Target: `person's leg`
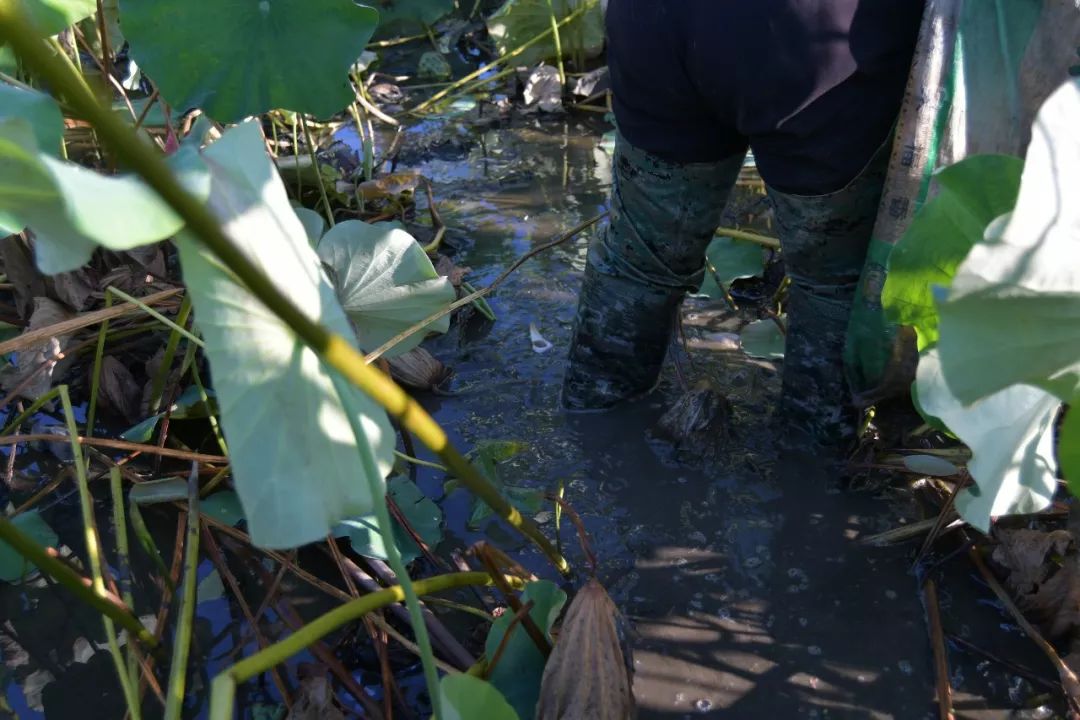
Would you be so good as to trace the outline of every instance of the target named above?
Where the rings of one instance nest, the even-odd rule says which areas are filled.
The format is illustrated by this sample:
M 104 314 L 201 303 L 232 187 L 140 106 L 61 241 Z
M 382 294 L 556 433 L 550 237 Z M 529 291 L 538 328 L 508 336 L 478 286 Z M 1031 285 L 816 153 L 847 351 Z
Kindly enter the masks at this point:
M 701 3 L 682 0 L 610 0 L 606 22 L 614 110 L 619 133 L 616 144 L 610 221 L 590 248 L 564 384 L 563 402 L 570 409 L 602 409 L 646 392 L 655 385 L 666 353 L 678 306 L 686 292 L 697 288 L 703 278 L 705 249 L 712 238 L 746 152 L 746 139 L 718 119 L 715 109 L 698 96 L 699 83 L 687 72 L 685 57 L 699 27 L 714 27 L 700 12 Z M 720 82 L 712 73 L 707 80 L 714 85 Z
M 923 4 L 896 0 L 847 0 L 823 4 L 798 0 L 773 0 L 774 26 L 791 49 L 784 60 L 767 65 L 763 74 L 776 83 L 749 82 L 740 87 L 741 119 L 739 129 L 748 137 L 775 208 L 775 217 L 786 269 L 792 281 L 787 308 L 788 329 L 779 419 L 793 431 L 793 439 L 808 435 L 816 444 L 840 448 L 855 435 L 855 419 L 844 369 L 844 350 L 849 320 L 885 181 L 893 125 L 900 106 Z M 781 83 L 788 68 L 801 83 Z M 789 87 L 786 95 L 773 87 Z
M 790 431 L 822 445 L 841 447 L 855 436 L 855 420 L 842 363 L 849 319 L 885 179 L 890 142 L 882 146 L 858 176 L 841 190 L 821 195 L 798 195 L 769 188 L 787 273 L 791 280 L 787 304 L 787 331 L 780 419 Z
M 648 392 L 656 384 L 673 330 L 677 309 L 686 293 L 699 287 L 704 271 L 704 253 L 718 225 L 720 216 L 743 162 L 745 151 L 715 162 L 679 163 L 665 160 L 635 147 L 620 135 L 616 144 L 610 221 L 589 250 L 563 392 L 563 402 L 570 409 L 601 409 Z

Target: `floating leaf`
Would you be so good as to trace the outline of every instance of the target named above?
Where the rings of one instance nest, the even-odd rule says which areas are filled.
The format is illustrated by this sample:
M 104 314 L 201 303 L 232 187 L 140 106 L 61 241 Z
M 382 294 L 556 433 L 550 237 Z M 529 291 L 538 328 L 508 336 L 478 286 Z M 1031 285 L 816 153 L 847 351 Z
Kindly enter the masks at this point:
M 760 319 L 747 324 L 741 332 L 740 337 L 743 350 L 748 356 L 766 359 L 783 359 L 785 351 L 785 336 L 775 322 L 770 319 Z
M 537 488 L 518 487 L 505 484 L 501 478 L 497 464 L 509 459 L 518 453 L 525 447 L 524 443 L 513 441 L 482 441 L 476 445 L 472 453 L 474 461 L 480 471 L 508 502 L 526 515 L 533 515 L 541 509 L 544 499 L 544 492 Z M 478 498 L 474 497 L 470 516 L 466 526 L 473 529 L 479 528 L 483 521 L 492 515 L 492 509 L 484 502 Z M 459 480 L 453 479 L 446 483 L 444 490 L 447 494 L 457 488 Z
M 213 402 L 213 392 L 210 388 L 206 390 L 211 407 L 206 406 L 202 399 L 202 393 L 197 386 L 193 385 L 185 389 L 170 408 L 169 413 L 172 420 L 193 419 L 202 419 L 217 413 L 216 403 Z M 166 413 L 162 412 L 147 418 L 122 433 L 119 438 L 132 442 L 148 443 L 159 423 Z
M 719 234 L 712 241 L 706 251 L 706 263 L 705 276 L 698 293 L 709 297 L 714 300 L 723 300 L 725 295 L 721 286 L 727 286 L 737 279 L 759 276 L 764 270 L 764 254 L 761 247 L 753 243 L 733 239 Z
M 522 718 L 534 718 L 545 662 L 545 658 L 523 627 L 517 622 L 512 634 L 507 640 L 502 655 L 490 674 L 489 679 Z M 566 594 L 551 581 L 542 580 L 528 583 L 520 596 L 522 604 L 533 602 L 529 616 L 550 641 L 550 630 L 567 599 Z M 485 656 L 490 659 L 494 657 L 513 617 L 513 612 L 506 612 L 494 621 L 485 643 Z
M 1080 203 L 1075 200 L 1080 181 L 1080 79 L 1074 79 L 1057 90 L 1042 107 L 1035 122 L 1016 207 L 1007 223 L 1000 223 L 1000 233 L 975 246 L 959 268 L 946 301 L 940 304 L 940 354 L 944 374 L 957 398 L 966 405 L 1017 383 L 1040 386 L 1065 401 L 1080 395 L 1080 261 Z
M 348 74 L 350 68 L 363 51 L 378 22 L 378 11 L 349 0 L 250 0 L 223 3 L 218 0 L 188 0 L 184 2 L 163 2 L 159 0 L 121 0 L 121 26 L 135 59 L 154 82 L 170 105 L 180 111 L 198 107 L 219 122 L 230 123 L 280 107 L 326 119 L 355 100 Z
M 10 519 L 13 525 L 41 545 L 48 547 L 56 547 L 59 538 L 35 508 L 22 513 Z M 7 582 L 17 582 L 36 568 L 13 548 L 4 542 L 0 540 L 0 580 Z
M 556 19 L 561 20 L 588 3 L 592 6 L 575 20 L 560 27 L 560 37 L 562 49 L 565 57 L 581 53 L 592 58 L 600 53 L 604 44 L 604 20 L 600 5 L 596 0 L 518 0 L 507 0 L 487 21 L 488 31 L 500 54 L 504 54 L 530 41 L 551 28 L 551 15 L 553 7 Z M 557 56 L 553 35 L 549 35 L 514 58 L 516 64 L 524 66 L 532 66 Z
M 96 0 L 21 0 L 22 6 L 38 29 L 43 32 L 45 36 L 55 35 L 70 26 L 88 17 L 96 11 Z
M 87 262 L 98 245 L 114 250 L 127 250 L 167 238 L 181 228 L 183 222 L 152 189 L 135 176 L 106 176 L 74 164 L 58 160 L 39 150 L 31 128 L 23 118 L 0 119 L 0 222 L 34 230 L 36 263 L 41 271 L 50 274 L 74 270 Z M 209 188 L 204 168 L 194 148 L 183 148 L 170 158 L 170 163 L 190 190 L 204 198 Z
M 956 498 L 956 509 L 966 521 L 985 532 L 989 530 L 991 519 L 1001 515 L 1039 512 L 1049 505 L 1056 487 L 1053 430 L 1054 421 L 1060 407 L 1060 401 L 1042 389 L 1017 384 L 965 407 L 956 399 L 942 372 L 939 350 L 935 348 L 923 354 L 918 367 L 917 390 L 922 408 L 943 421 L 957 437 L 970 447 L 973 456 L 967 467 L 977 485 L 962 491 Z
M 465 673 L 452 673 L 444 676 L 439 683 L 445 720 L 476 720 L 480 718 L 487 720 L 520 720 L 518 715 L 498 690 L 491 684 L 481 679 Z
M 957 475 L 960 471 L 958 467 L 945 459 L 930 455 L 910 455 L 903 458 L 904 467 L 910 472 L 925 476 L 944 477 L 951 477 Z
M 129 501 L 141 506 L 160 503 L 183 501 L 187 500 L 188 494 L 188 481 L 183 478 L 173 477 L 146 481 L 135 484 L 129 492 Z
M 231 490 L 221 490 L 199 501 L 199 512 L 229 526 L 235 526 L 246 519 L 237 493 Z
M 443 515 L 441 509 L 412 482 L 406 478 L 394 477 L 387 484 L 388 492 L 410 525 L 431 549 L 436 547 L 443 537 L 442 526 Z M 359 554 L 384 560 L 388 558 L 384 539 L 379 530 L 374 513 L 360 517 L 346 519 L 333 530 L 336 537 L 349 537 L 353 550 Z M 421 556 L 421 550 L 406 530 L 393 518 L 394 542 L 406 564 Z
M 206 346 L 234 476 L 253 543 L 263 547 L 288 548 L 323 539 L 340 520 L 372 511 L 374 501 L 362 476 L 361 452 L 371 455 L 380 471 L 379 483 L 391 467 L 394 435 L 385 412 L 361 391 L 350 388 L 350 405 L 360 409 L 365 435 L 358 445 L 330 375 L 317 356 L 277 317 L 235 280 L 213 255 L 189 237 L 181 236 L 179 246 L 184 276 Z M 287 198 L 284 186 L 265 150 L 264 138 L 257 123 L 249 122 L 231 129 L 203 152 L 213 178 L 209 205 L 238 249 L 254 262 L 300 310 L 346 338 L 353 331 Z
M 354 324 L 359 344 L 366 351 L 372 350 L 455 300 L 456 292 L 448 280 L 438 275 L 424 251 L 412 236 L 397 225 L 384 223 L 372 224 L 357 220 L 349 220 L 337 224 L 322 237 L 317 248 L 319 257 L 329 268 L 343 306 Z M 427 332 L 445 333 L 449 328 L 449 317 L 443 317 L 394 347 L 386 356 L 391 357 L 404 353 L 420 344 Z
M 918 337 L 918 350 L 923 350 L 937 342 L 939 317 L 932 293 L 932 286 L 949 286 L 958 267 L 974 245 L 981 240 L 988 225 L 997 217 L 1012 210 L 1016 202 L 1024 162 L 1018 158 L 1001 155 L 976 155 L 946 168 L 935 175 L 940 192 L 921 209 L 889 257 L 889 269 L 882 297 L 882 303 L 891 322 L 914 327 Z

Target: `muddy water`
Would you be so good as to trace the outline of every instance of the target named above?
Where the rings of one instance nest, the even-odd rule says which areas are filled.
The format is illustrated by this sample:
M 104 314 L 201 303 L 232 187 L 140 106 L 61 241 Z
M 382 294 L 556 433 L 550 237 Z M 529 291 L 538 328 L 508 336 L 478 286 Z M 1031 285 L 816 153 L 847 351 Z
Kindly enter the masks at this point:
M 524 441 L 528 449 L 501 468 L 506 483 L 552 490 L 561 482 L 588 528 L 601 565 L 598 573 L 634 625 L 637 698 L 644 717 L 685 717 L 714 714 L 730 717 L 935 717 L 932 658 L 917 581 L 909 571 L 914 549 L 869 549 L 856 541 L 911 519 L 916 509 L 903 492 L 840 492 L 815 457 L 778 457 L 771 444 L 770 416 L 778 393 L 777 366 L 732 351 L 674 352 L 685 383 L 712 375 L 733 402 L 732 436 L 710 467 L 694 467 L 649 438 L 649 428 L 683 390 L 671 359 L 661 389 L 642 402 L 604 414 L 571 415 L 559 410 L 558 395 L 587 245 L 595 230 L 529 261 L 490 299 L 499 321 L 458 325 L 428 347 L 456 371 L 452 397 L 426 399 L 426 404 L 462 447 L 493 439 Z M 441 152 L 428 144 L 407 145 L 403 163 L 432 179 L 458 263 L 472 268 L 471 282 L 484 286 L 519 255 L 603 210 L 611 174 L 595 126 L 530 120 L 481 132 L 473 143 L 452 143 Z M 981 657 L 969 657 L 951 652 L 956 705 L 968 717 L 1014 717 L 1010 709 L 1032 704 L 1030 686 Z M 969 568 L 955 562 L 957 581 L 942 592 L 948 631 L 971 638 L 1012 628 L 997 608 L 967 595 Z M 703 332 L 737 331 L 742 321 L 724 307 L 689 301 L 685 321 L 691 342 Z M 485 535 L 464 530 L 470 502 L 461 492 L 444 499 L 451 532 L 465 544 Z M 493 524 L 487 535 L 518 549 L 518 558 L 537 571 L 550 574 L 538 554 Z M 554 346 L 548 352 L 535 353 L 530 342 L 530 323 Z M 569 526 L 562 536 L 576 567 L 585 567 Z M 432 496 L 440 497 L 442 477 L 421 474 L 420 483 Z M 752 191 L 735 197 L 743 208 L 758 209 Z M 1003 653 L 1031 654 L 1013 641 Z M 538 517 L 553 532 L 550 512 Z
M 814 457 L 777 457 L 769 421 L 778 391 L 777 365 L 730 351 L 708 351 L 709 333 L 737 331 L 745 319 L 720 305 L 689 301 L 683 321 L 691 352 L 677 351 L 668 366 L 660 390 L 643 401 L 607 414 L 569 415 L 559 410 L 558 393 L 587 245 L 595 230 L 526 262 L 491 299 L 497 322 L 473 316 L 427 346 L 457 372 L 449 396 L 422 399 L 463 449 L 483 440 L 521 440 L 524 452 L 500 467 L 505 483 L 553 491 L 559 484 L 588 527 L 600 577 L 633 624 L 637 698 L 644 718 L 714 716 L 935 718 L 931 657 L 917 581 L 908 571 L 914 548 L 867 549 L 856 540 L 912 518 L 914 510 L 904 493 L 840 492 Z M 432 178 L 456 262 L 473 268 L 468 280 L 485 286 L 517 257 L 604 209 L 611 174 L 607 156 L 598 146 L 604 127 L 571 122 L 524 120 L 485 129 L 466 118 L 425 123 L 409 131 L 399 165 Z M 100 618 L 64 593 L 39 581 L 26 586 L 0 585 L 0 636 L 20 639 L 4 646 L 4 699 L 20 718 L 116 718 L 124 709 L 108 654 L 90 647 L 103 641 Z M 1032 668 L 1036 678 L 1053 674 L 975 579 L 960 555 L 941 565 L 946 630 L 990 653 Z M 718 444 L 717 460 L 705 467 L 649 439 L 649 429 L 687 385 L 707 375 L 723 388 L 733 404 L 730 438 Z M 1003 668 L 998 662 L 957 646 L 949 649 L 956 705 L 965 718 L 1050 717 L 1035 710 L 1044 687 Z M 198 571 L 208 596 L 197 612 L 191 692 L 203 699 L 211 676 L 256 646 L 239 613 L 209 585 L 213 565 L 204 559 Z M 444 497 L 442 475 L 423 470 L 417 481 L 445 509 L 448 528 L 443 550 L 490 538 L 538 573 L 553 576 L 542 557 L 497 523 L 469 530 L 470 498 L 461 490 Z M 62 543 L 83 554 L 77 499 L 68 491 L 57 496 L 45 510 Z M 163 553 L 170 558 L 177 513 L 170 508 L 143 511 Z M 274 688 L 249 682 L 240 701 L 251 716 L 276 707 Z M 306 618 L 326 609 L 326 599 L 303 587 L 284 588 Z M 153 570 L 133 554 L 136 597 L 153 598 Z M 20 457 L 24 475 L 51 478 L 61 469 L 43 451 L 37 466 Z M 768 232 L 757 194 L 745 188 L 738 202 Z M 569 525 L 562 527 L 563 542 L 576 568 L 586 564 Z M 356 658 L 346 659 L 359 682 L 377 683 Z M 530 340 L 531 323 L 553 347 L 537 354 Z M 409 698 L 422 705 L 420 681 L 405 683 Z M 544 509 L 536 519 L 554 534 L 553 513 Z M 103 503 L 98 527 L 109 528 L 108 503 Z M 281 618 L 271 609 L 266 617 L 285 631 Z

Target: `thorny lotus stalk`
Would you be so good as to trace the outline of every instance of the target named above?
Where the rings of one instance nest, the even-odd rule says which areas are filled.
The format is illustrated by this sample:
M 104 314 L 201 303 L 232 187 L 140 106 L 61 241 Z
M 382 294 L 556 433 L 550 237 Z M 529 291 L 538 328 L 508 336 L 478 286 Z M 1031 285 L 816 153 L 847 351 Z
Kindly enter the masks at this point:
M 367 364 L 363 355 L 346 339 L 312 320 L 279 291 L 271 280 L 229 240 L 210 211 L 180 185 L 158 152 L 138 139 L 134 132 L 115 116 L 81 85 L 79 78 L 47 49 L 14 0 L 0 0 L 0 37 L 8 42 L 29 68 L 37 72 L 46 83 L 63 94 L 69 105 L 94 127 L 102 143 L 111 149 L 117 161 L 135 171 L 183 218 L 195 237 L 213 252 L 243 283 L 258 298 L 329 365 L 354 385 L 369 395 L 440 458 L 465 485 L 507 522 L 535 543 L 561 573 L 569 573 L 569 564 L 532 520 L 521 515 L 450 442 L 445 432 L 423 408 L 382 372 Z

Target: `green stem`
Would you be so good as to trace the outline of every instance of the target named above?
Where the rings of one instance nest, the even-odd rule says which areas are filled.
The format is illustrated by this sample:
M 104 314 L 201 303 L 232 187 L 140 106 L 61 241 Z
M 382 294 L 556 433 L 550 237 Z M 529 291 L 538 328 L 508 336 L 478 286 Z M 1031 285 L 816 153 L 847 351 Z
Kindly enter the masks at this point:
M 196 600 L 199 535 L 198 486 L 197 467 L 192 469 L 192 474 L 188 484 L 188 497 L 189 501 L 184 563 L 185 569 L 182 584 L 179 614 L 175 636 L 165 712 L 165 720 L 179 720 L 182 714 L 188 662 Z
M 445 432 L 423 408 L 386 375 L 367 364 L 364 357 L 348 339 L 329 330 L 311 318 L 278 290 L 271 279 L 227 237 L 209 209 L 178 182 L 161 156 L 78 84 L 60 61 L 50 56 L 43 45 L 33 40 L 36 30 L 21 14 L 19 5 L 0 1 L 0 35 L 51 87 L 62 92 L 69 102 L 98 132 L 101 141 L 112 149 L 119 163 L 137 172 L 185 221 L 192 234 L 244 283 L 248 290 L 279 318 L 328 365 L 370 396 L 439 457 L 464 484 L 508 523 L 535 543 L 561 573 L 569 574 L 569 564 L 532 520 L 523 516 L 499 492 L 450 442 Z
M 59 388 L 54 388 L 41 396 L 7 425 L 0 433 L 0 436 L 10 435 L 35 414 L 46 404 L 55 399 L 59 396 Z
M 130 303 L 160 322 L 174 332 L 182 336 L 190 342 L 201 348 L 205 347 L 203 341 L 192 333 L 184 328 L 181 323 L 173 321 L 144 303 L 113 286 L 109 286 L 106 290 L 107 294 L 113 294 Z M 182 302 L 181 312 L 183 312 L 183 305 L 189 301 L 186 296 Z M 190 303 L 188 305 L 190 313 Z
M 565 87 L 566 81 L 566 76 L 563 63 L 563 56 L 561 39 L 557 17 L 554 7 L 553 0 L 547 0 L 549 11 L 551 29 L 553 36 L 556 54 L 560 85 Z
M 395 456 L 404 461 L 419 466 L 434 469 L 446 473 L 447 469 L 445 466 L 435 463 L 417 458 L 396 450 L 394 452 Z
M 92 582 L 82 576 L 31 538 L 5 517 L 0 517 L 0 540 L 6 543 L 27 560 L 89 606 L 113 620 L 146 647 L 153 649 L 158 646 L 158 642 L 129 610 L 110 595 L 100 595 L 94 590 Z
M 236 685 L 251 679 L 300 652 L 335 630 L 362 617 L 368 613 L 405 599 L 405 592 L 401 585 L 395 585 L 348 602 L 309 622 L 290 636 L 242 660 L 217 676 L 212 683 L 210 710 L 210 720 L 232 720 Z M 441 575 L 414 581 L 414 588 L 419 595 L 427 595 L 462 587 L 492 585 L 491 577 L 485 572 L 461 572 Z M 521 580 L 507 576 L 507 581 L 521 585 Z
M 316 151 L 312 136 L 304 115 L 299 113 L 300 123 L 303 131 L 308 152 L 315 172 L 321 199 L 328 222 L 328 227 L 333 228 L 335 224 L 333 213 L 329 201 L 325 186 L 325 182 L 322 176 Z
M 91 379 L 91 393 L 88 407 L 86 425 L 86 437 L 93 437 L 98 398 L 100 390 L 101 370 L 105 345 L 110 320 L 106 318 L 101 324 L 95 349 L 95 353 Z M 105 309 L 112 306 L 112 296 L 106 291 L 105 296 Z
M 78 433 L 67 385 L 57 386 L 72 450 L 84 530 L 84 540 L 91 573 L 94 592 L 102 597 L 106 594 L 100 542 L 96 527 L 93 498 L 90 492 L 87 471 L 78 437 Z M 102 619 L 108 646 L 129 711 L 136 720 L 140 717 L 138 697 L 135 686 L 128 671 L 128 667 L 120 648 L 114 621 L 106 614 Z
M 113 466 L 110 470 L 110 487 L 113 504 L 113 518 L 120 572 L 120 586 L 122 599 L 128 607 L 134 607 L 130 584 L 129 549 L 120 470 Z M 136 655 L 133 643 L 128 643 L 126 664 L 120 660 L 122 653 L 117 641 L 114 623 L 107 617 L 103 617 L 110 651 L 113 656 L 121 686 L 132 720 L 141 720 L 141 705 L 137 689 L 138 680 Z
M 420 651 L 421 663 L 432 704 L 434 720 L 440 720 L 443 716 L 438 674 L 427 628 L 420 602 L 393 538 L 394 529 L 386 501 L 385 486 L 370 446 L 365 440 L 366 432 L 360 424 L 362 412 L 353 405 L 351 389 L 340 375 L 331 371 L 333 383 L 343 405 L 355 438 L 361 462 L 361 474 L 368 483 L 368 489 L 372 498 L 379 533 L 384 539 L 384 544 L 389 565 L 398 578 L 406 599 L 406 604 L 417 645 Z
M 228 448 L 217 416 L 212 412 L 207 412 L 207 419 L 220 449 L 223 455 L 228 455 Z M 191 365 L 192 379 L 200 394 L 200 399 L 204 405 L 209 409 L 209 396 L 202 380 L 196 363 Z
M 151 389 L 148 411 L 149 415 L 156 414 L 160 411 L 165 387 L 182 334 L 185 325 L 191 312 L 192 306 L 190 295 L 185 294 L 175 322 L 176 327 L 172 329 L 163 353 L 161 363 L 155 375 Z

